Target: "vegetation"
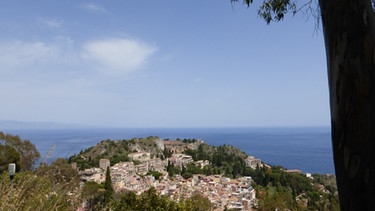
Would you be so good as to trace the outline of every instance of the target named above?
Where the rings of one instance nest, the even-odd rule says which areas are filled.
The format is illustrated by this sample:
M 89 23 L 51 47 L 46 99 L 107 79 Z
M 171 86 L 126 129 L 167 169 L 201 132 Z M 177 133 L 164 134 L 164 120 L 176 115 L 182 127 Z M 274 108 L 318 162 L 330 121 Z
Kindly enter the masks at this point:
M 111 210 L 120 211 L 124 210 L 133 211 L 143 210 L 156 211 L 192 211 L 201 210 L 208 211 L 212 209 L 212 205 L 208 199 L 199 194 L 195 194 L 191 197 L 185 200 L 178 202 L 174 201 L 167 196 L 163 196 L 159 195 L 153 187 L 138 196 L 133 192 L 122 192 L 114 194 L 110 201 L 106 203 L 103 203 L 104 195 L 102 186 L 94 182 L 88 182 L 83 189 L 84 196 L 83 194 L 82 196 L 90 201 L 86 205 L 86 210 Z
M 259 201 L 259 206 L 260 210 L 273 210 L 277 209 L 282 210 L 288 208 L 294 210 L 339 210 L 337 190 L 333 183 L 334 177 L 325 175 L 315 175 L 314 179 L 306 177 L 305 175 L 297 173 L 289 173 L 285 172 L 284 168 L 280 166 L 274 166 L 270 168 L 266 167 L 259 167 L 255 169 L 248 169 L 248 172 L 255 182 L 254 186 L 257 192 L 257 197 Z
M 203 167 L 203 169 L 192 164 L 188 164 L 186 168 L 182 166 L 181 175 L 185 178 L 192 177 L 193 174 L 204 174 L 208 175 L 215 174 L 223 174 L 228 177 L 233 178 L 244 176 L 251 176 L 254 181 L 254 186 L 257 192 L 257 197 L 259 200 L 259 210 L 281 210 L 285 209 L 300 210 L 339 210 L 337 195 L 337 190 L 334 182 L 336 178 L 322 175 L 314 175 L 314 179 L 309 178 L 302 174 L 298 173 L 289 173 L 281 166 L 275 166 L 269 167 L 265 165 L 259 166 L 255 169 L 246 166 L 244 159 L 247 155 L 241 151 L 232 146 L 226 145 L 216 147 L 205 144 L 201 144 L 197 150 L 186 150 L 185 153 L 191 155 L 195 160 L 206 159 L 210 161 L 211 165 Z
M 244 152 L 230 145 L 216 146 L 211 146 L 204 143 L 199 145 L 198 150 L 187 149 L 185 153 L 192 156 L 193 160 L 207 160 L 212 164 L 202 169 L 197 167 L 192 164 L 187 166 L 186 172 L 189 172 L 193 174 L 204 174 L 208 175 L 224 173 L 225 176 L 232 178 L 236 178 L 242 176 L 246 173 L 246 164 L 243 160 L 248 156 Z
M 113 199 L 114 191 L 113 187 L 110 173 L 110 169 L 108 165 L 106 172 L 106 177 L 104 185 L 104 191 L 105 189 L 104 196 L 104 203 L 105 205 L 109 204 L 112 200 Z
M 0 155 L 2 159 L 0 159 L 0 173 L 2 173 L 5 168 L 7 169 L 8 162 L 14 162 L 17 166 L 17 171 L 28 170 L 32 170 L 36 162 L 40 157 L 40 153 L 37 150 L 34 144 L 33 144 L 28 140 L 21 140 L 20 136 L 15 135 L 15 136 L 9 134 L 5 134 L 2 132 L 0 132 Z
M 149 175 L 151 175 L 157 180 L 161 179 L 160 178 L 163 174 L 157 171 L 150 171 L 146 174 Z
M 193 143 L 197 142 L 197 139 L 185 139 L 187 138 L 181 139 L 177 138 L 176 140 L 180 140 L 184 143 Z
M 76 162 L 79 169 L 82 170 L 94 167 L 99 167 L 99 159 L 105 158 L 110 160 L 111 165 L 121 162 L 130 161 L 128 154 L 131 153 L 141 151 L 146 151 L 151 153 L 151 157 L 156 157 L 165 158 L 165 152 L 159 148 L 156 142 L 163 140 L 155 136 L 151 136 L 146 138 L 136 138 L 129 140 L 112 140 L 108 139 L 102 141 L 95 146 L 89 148 L 83 151 L 76 155 L 71 156 L 68 160 L 69 164 L 70 163 Z
M 76 189 L 79 185 L 79 179 L 78 172 L 74 169 L 72 167 L 66 160 L 62 158 L 58 158 L 49 166 L 45 164 L 41 164 L 35 171 L 35 175 L 40 177 L 44 177 L 48 178 L 48 180 L 52 182 L 55 187 L 60 186 L 64 188 L 62 189 L 68 190 L 72 190 Z
M 10 163 L 15 163 L 16 165 L 16 170 L 19 171 L 20 169 L 20 153 L 18 152 L 12 147 L 8 145 L 0 145 L 0 173 L 1 173 L 7 170 Z
M 16 174 L 13 180 L 9 180 L 9 176 L 5 171 L 0 177 L 0 210 L 74 210 L 80 203 L 74 195 L 74 189 L 69 188 L 65 183 L 60 183 L 58 184 L 53 181 L 49 175 L 37 175 L 31 172 L 20 172 Z

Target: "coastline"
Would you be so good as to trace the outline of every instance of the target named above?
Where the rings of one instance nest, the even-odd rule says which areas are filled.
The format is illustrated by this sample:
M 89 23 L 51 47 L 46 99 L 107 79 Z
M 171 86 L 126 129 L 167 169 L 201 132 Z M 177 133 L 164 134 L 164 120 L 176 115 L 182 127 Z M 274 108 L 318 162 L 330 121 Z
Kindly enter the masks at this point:
M 334 170 L 330 139 L 330 127 L 273 127 L 271 128 L 163 128 L 86 128 L 30 129 L 6 129 L 2 132 L 18 135 L 23 139 L 27 139 L 36 145 L 43 158 L 54 144 L 57 148 L 50 158 L 51 160 L 61 157 L 66 158 L 98 143 L 103 140 L 110 139 L 114 140 L 131 139 L 137 137 L 157 136 L 164 139 L 167 138 L 173 139 L 180 138 L 196 138 L 204 140 L 208 144 L 217 146 L 225 144 L 234 146 L 242 150 L 250 156 L 254 156 L 271 165 L 281 165 L 288 169 L 299 169 L 304 172 L 324 174 L 334 174 Z

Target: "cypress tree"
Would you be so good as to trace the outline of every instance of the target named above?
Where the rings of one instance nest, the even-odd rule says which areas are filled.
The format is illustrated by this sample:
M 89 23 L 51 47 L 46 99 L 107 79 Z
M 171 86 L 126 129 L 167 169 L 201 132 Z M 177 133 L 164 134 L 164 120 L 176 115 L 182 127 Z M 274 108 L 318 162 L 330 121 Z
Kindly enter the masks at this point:
M 112 187 L 112 182 L 110 174 L 110 169 L 108 165 L 106 172 L 106 179 L 104 185 L 105 192 L 104 195 L 104 202 L 105 204 L 109 204 L 113 198 L 114 192 L 113 185 Z

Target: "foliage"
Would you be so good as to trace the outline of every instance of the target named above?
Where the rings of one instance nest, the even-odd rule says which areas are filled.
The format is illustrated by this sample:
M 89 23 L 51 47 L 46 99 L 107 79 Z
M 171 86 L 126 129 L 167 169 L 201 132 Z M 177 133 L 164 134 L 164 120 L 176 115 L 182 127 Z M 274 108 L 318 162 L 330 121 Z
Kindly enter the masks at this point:
M 172 177 L 176 174 L 179 174 L 180 173 L 180 169 L 173 164 L 172 162 L 168 161 L 167 169 L 166 169 L 170 177 Z
M 173 154 L 171 150 L 166 148 L 164 148 L 163 153 L 164 158 L 170 158 L 172 155 Z
M 160 178 L 163 174 L 157 171 L 150 171 L 146 174 L 149 175 L 151 175 L 157 180 L 161 179 Z
M 0 174 L 7 170 L 10 163 L 15 163 L 16 165 L 16 171 L 19 171 L 20 169 L 20 154 L 12 147 L 8 145 L 2 146 L 4 145 L 0 145 Z
M 114 191 L 110 174 L 110 169 L 108 165 L 106 172 L 106 177 L 104 185 L 104 191 L 105 189 L 104 196 L 104 203 L 105 205 L 109 204 L 112 200 L 113 199 Z
M 103 185 L 97 183 L 93 181 L 86 181 L 84 185 L 81 192 L 81 196 L 83 200 L 84 200 L 86 205 L 85 208 L 88 210 L 95 210 L 101 208 L 104 200 L 104 194 L 103 194 L 105 190 L 104 191 Z
M 190 172 L 194 174 L 207 174 L 205 175 L 218 174 L 224 172 L 225 176 L 232 178 L 236 178 L 245 174 L 246 164 L 244 160 L 247 156 L 245 153 L 234 147 L 229 145 L 215 146 L 211 146 L 204 144 L 200 144 L 197 150 L 189 149 L 184 151 L 184 153 L 192 156 L 193 160 L 208 160 L 211 164 L 211 166 L 208 166 L 203 169 L 189 165 L 188 166 L 187 172 Z
M 339 210 L 337 194 L 324 190 L 324 184 L 322 187 L 317 181 L 306 177 L 305 175 L 297 173 L 291 173 L 285 172 L 283 166 L 272 166 L 271 168 L 267 167 L 257 167 L 255 170 L 247 167 L 246 171 L 253 179 L 256 183 L 257 197 L 259 201 L 259 206 L 260 210 L 274 210 L 276 209 L 281 210 L 285 209 L 300 210 L 306 209 L 311 210 Z M 322 178 L 318 179 L 322 181 Z
M 260 17 L 264 19 L 267 23 L 268 24 L 273 21 L 281 21 L 287 13 L 291 12 L 293 15 L 297 12 L 297 8 L 296 3 L 290 0 L 264 0 L 258 10 L 258 15 L 259 13 Z M 249 6 L 253 3 L 253 0 L 243 0 L 244 3 Z M 238 0 L 231 0 L 231 2 L 238 2 Z
M 213 207 L 211 202 L 210 202 L 208 198 L 204 197 L 203 195 L 197 194 L 193 194 L 190 198 L 185 201 L 186 205 L 185 206 L 190 209 L 196 211 L 207 211 L 212 210 Z
M 19 164 L 20 170 L 32 170 L 36 162 L 40 157 L 40 153 L 37 150 L 34 144 L 33 144 L 28 140 L 21 140 L 20 136 L 15 135 L 15 136 L 9 134 L 5 134 L 2 132 L 0 132 L 0 145 L 6 146 L 4 145 L 6 145 L 10 146 L 16 150 L 19 154 L 20 155 L 20 159 Z
M 0 176 L 0 210 L 57 210 L 75 210 L 78 203 L 74 199 L 71 193 L 65 189 L 63 185 L 59 186 L 55 186 L 48 176 L 38 176 L 30 172 L 20 172 L 15 175 L 14 179 L 10 182 L 9 175 L 5 173 Z
M 281 166 L 274 166 L 270 168 L 264 166 L 262 167 L 258 167 L 254 170 L 250 168 L 247 169 L 247 171 L 251 177 L 252 177 L 256 184 L 265 187 L 269 186 L 276 187 L 286 187 L 292 191 L 294 197 L 305 192 L 313 190 L 312 184 L 312 179 L 308 178 L 302 174 L 296 173 L 289 173 L 285 172 Z
M 88 200 L 85 208 L 88 210 L 109 210 L 120 211 L 124 210 L 133 211 L 141 210 L 156 211 L 185 211 L 208 210 L 212 210 L 212 205 L 209 200 L 201 195 L 196 194 L 184 201 L 177 202 L 172 200 L 171 198 L 165 195 L 163 196 L 157 193 L 155 188 L 150 188 L 146 191 L 139 195 L 137 195 L 133 192 L 120 192 L 113 195 L 110 202 L 103 203 L 104 195 L 105 191 L 101 185 L 94 182 L 87 182 L 84 187 L 82 193 L 82 197 L 86 200 Z
M 294 199 L 291 193 L 288 189 L 284 188 L 279 189 L 275 187 L 271 186 L 266 186 L 268 187 L 262 187 L 258 188 L 257 192 L 259 192 L 258 196 L 259 204 L 259 209 L 257 209 L 261 211 L 264 210 L 266 211 L 271 210 L 302 210 L 302 206 L 299 206 Z
M 129 191 L 131 192 L 122 193 L 118 196 L 118 200 L 115 203 L 113 211 L 120 211 L 124 210 L 131 211 L 136 211 L 138 206 L 137 195 L 133 192 Z
M 68 162 L 72 163 L 76 162 L 79 169 L 82 170 L 94 167 L 99 167 L 99 159 L 105 158 L 110 160 L 111 165 L 121 162 L 130 161 L 128 154 L 133 152 L 142 151 L 146 151 L 151 153 L 151 157 L 163 157 L 163 150 L 158 147 L 155 141 L 161 140 L 155 136 L 151 136 L 146 138 L 136 138 L 129 140 L 113 140 L 107 139 L 102 141 L 95 146 L 80 152 L 79 154 L 69 157 Z
M 78 187 L 79 182 L 79 178 L 77 170 L 73 169 L 71 165 L 66 160 L 62 158 L 58 158 L 49 166 L 45 164 L 41 164 L 37 169 L 35 172 L 37 176 L 43 176 L 48 177 L 51 182 L 56 186 L 59 185 L 64 185 L 66 190 L 72 189 Z
M 198 141 L 195 139 L 187 139 L 185 138 L 181 140 L 183 141 L 181 142 L 186 143 L 194 143 Z

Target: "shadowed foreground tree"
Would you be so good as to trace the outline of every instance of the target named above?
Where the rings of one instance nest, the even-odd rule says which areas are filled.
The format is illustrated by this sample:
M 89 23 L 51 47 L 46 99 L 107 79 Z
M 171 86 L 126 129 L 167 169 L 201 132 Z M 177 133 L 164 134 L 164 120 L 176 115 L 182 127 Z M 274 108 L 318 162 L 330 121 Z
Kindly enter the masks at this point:
M 9 134 L 5 134 L 2 132 L 0 132 L 0 144 L 5 145 L 11 146 L 13 148 L 20 154 L 20 162 L 19 162 L 21 171 L 22 170 L 33 170 L 36 161 L 40 158 L 40 154 L 36 148 L 34 144 L 33 144 L 28 140 L 21 140 L 20 136 L 15 135 L 15 136 Z
M 375 24 L 372 0 L 318 0 L 325 41 L 329 87 L 330 98 L 332 141 L 334 160 L 341 210 L 375 210 L 375 109 L 375 57 L 374 53 L 375 41 Z M 273 21 L 283 20 L 284 15 L 290 12 L 294 13 L 298 11 L 295 3 L 289 0 L 265 0 L 259 9 L 259 15 L 269 23 Z M 250 5 L 254 0 L 244 0 L 244 4 Z M 309 0 L 305 6 L 311 4 L 313 0 Z M 234 3 L 239 0 L 230 0 Z
M 11 163 L 15 163 L 17 167 L 16 166 L 16 170 L 19 170 L 20 162 L 20 154 L 12 147 L 8 145 L 0 145 L 0 174 L 4 173 L 3 172 L 8 170 L 8 165 Z

